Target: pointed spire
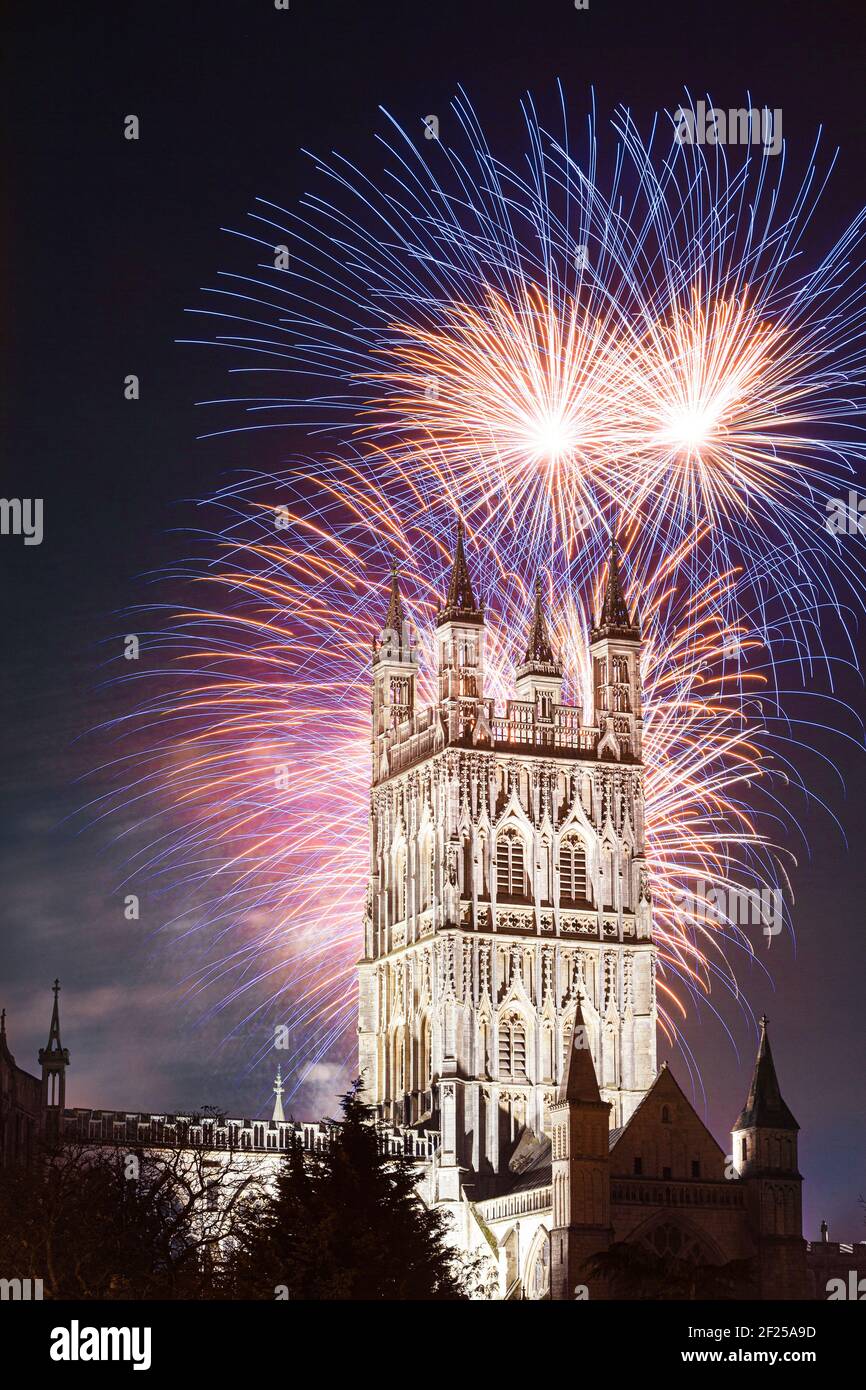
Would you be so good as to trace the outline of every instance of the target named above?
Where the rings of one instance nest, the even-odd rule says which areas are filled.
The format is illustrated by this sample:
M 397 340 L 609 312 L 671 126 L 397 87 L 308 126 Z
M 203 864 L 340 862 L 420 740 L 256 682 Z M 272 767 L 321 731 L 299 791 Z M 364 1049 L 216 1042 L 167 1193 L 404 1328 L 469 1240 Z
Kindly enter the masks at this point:
M 558 1099 L 567 1102 L 601 1103 L 599 1088 L 590 1050 L 587 1031 L 584 1023 L 581 1006 L 581 996 L 578 996 L 574 1023 L 568 1056 Z
M 399 587 L 399 572 L 396 559 L 392 563 L 389 604 L 384 623 L 383 628 L 392 630 L 400 634 L 405 620 L 405 615 Z
M 761 1036 L 754 1071 L 746 1105 L 734 1125 L 735 1130 L 761 1127 L 765 1128 L 798 1130 L 799 1126 L 782 1098 L 770 1046 L 768 1031 L 769 1018 L 765 1015 L 760 1019 Z
M 69 1051 L 62 1045 L 60 1032 L 59 1009 L 59 999 L 60 985 L 59 979 L 55 979 L 53 989 L 54 999 L 47 1045 L 38 1051 L 38 1060 L 42 1070 L 44 1103 L 54 1108 L 58 1107 L 62 1110 L 65 1103 L 65 1069 L 69 1064 Z
M 608 571 L 602 605 L 597 626 L 592 633 L 592 640 L 597 640 L 598 636 L 615 634 L 633 637 L 640 637 L 640 630 L 636 612 L 633 622 L 630 616 L 624 593 L 620 571 L 620 553 L 615 530 L 611 529 Z
M 0 1037 L 6 1038 L 6 1011 L 4 1007 L 0 1013 Z
M 540 575 L 536 577 L 533 615 L 527 635 L 526 654 L 517 675 L 528 673 L 530 670 L 541 669 L 546 673 L 561 675 L 562 671 L 552 644 L 543 610 L 542 581 Z
M 275 1095 L 275 1099 L 272 1120 L 275 1122 L 283 1122 L 285 1118 L 284 1113 L 282 1099 L 284 1088 L 279 1063 L 273 1089 Z
M 60 1034 L 59 1011 L 59 1001 L 60 983 L 56 977 L 53 987 L 54 1000 L 46 1052 L 63 1052 Z
M 462 519 L 458 518 L 455 550 L 446 598 L 437 620 L 439 624 L 450 621 L 483 622 L 483 611 L 476 603 L 464 549 L 464 529 Z
M 554 662 L 555 658 L 547 628 L 543 609 L 541 576 L 537 575 L 535 583 L 535 595 L 533 616 L 528 635 L 526 653 L 524 660 L 527 662 L 534 661 L 550 664 Z

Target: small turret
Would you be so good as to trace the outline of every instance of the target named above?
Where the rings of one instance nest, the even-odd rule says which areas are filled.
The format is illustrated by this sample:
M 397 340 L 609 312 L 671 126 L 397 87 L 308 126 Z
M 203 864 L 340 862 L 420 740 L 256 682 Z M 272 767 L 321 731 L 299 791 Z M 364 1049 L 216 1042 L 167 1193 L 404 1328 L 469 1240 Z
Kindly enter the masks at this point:
M 275 1122 L 283 1122 L 285 1118 L 284 1113 L 282 1099 L 284 1088 L 281 1073 L 281 1069 L 278 1063 L 278 1067 L 273 1088 L 275 1098 L 272 1119 Z
M 781 1095 L 768 1035 L 768 1019 L 765 1014 L 760 1021 L 760 1041 L 751 1083 L 746 1103 L 733 1127 L 735 1163 L 741 1176 L 764 1172 L 797 1172 L 797 1136 L 799 1126 Z
M 593 722 L 601 731 L 599 753 L 617 758 L 626 753 L 637 760 L 641 758 L 642 738 L 641 688 L 640 662 L 641 632 L 636 613 L 631 616 L 625 597 L 620 571 L 619 546 L 612 531 L 607 576 L 599 618 L 590 635 L 590 650 L 593 674 Z
M 69 1051 L 61 1045 L 59 1010 L 60 982 L 56 978 L 53 988 L 54 999 L 47 1046 L 39 1051 L 38 1060 L 42 1070 L 42 1103 L 45 1111 L 47 1132 L 54 1137 L 59 1137 L 62 1129 L 61 1117 L 65 1106 L 65 1074 L 69 1061 Z
M 563 671 L 552 644 L 544 614 L 541 577 L 537 576 L 535 584 L 535 594 L 533 615 L 527 636 L 525 656 L 516 673 L 516 695 L 518 700 L 537 704 L 541 718 L 548 719 L 552 717 L 553 706 L 561 703 Z
M 633 621 L 630 615 L 624 592 L 620 570 L 619 549 L 614 530 L 611 534 L 607 580 L 598 622 L 591 632 L 591 642 L 594 643 L 601 638 L 619 636 L 638 642 L 642 639 L 636 611 Z
M 476 604 L 464 548 L 464 528 L 462 520 L 458 518 L 455 549 L 448 588 L 444 603 L 437 616 L 437 626 L 452 623 L 479 625 L 484 623 L 483 608 Z
M 760 1019 L 760 1041 L 747 1101 L 732 1130 L 735 1168 L 746 1189 L 746 1205 L 758 1251 L 757 1264 L 761 1297 L 802 1298 L 807 1296 L 805 1244 L 802 1237 L 802 1179 L 798 1170 L 797 1138 L 799 1127 L 781 1094 L 769 1041 L 767 1016 Z
M 485 630 L 483 608 L 476 601 L 464 549 L 464 530 L 462 521 L 458 520 L 454 557 L 445 601 L 437 616 L 439 699 L 440 704 L 471 699 L 480 699 L 483 695 Z M 460 737 L 460 722 L 453 716 L 450 720 L 450 737 Z
M 399 572 L 395 562 L 392 566 L 389 600 L 384 622 L 378 638 L 373 645 L 372 667 L 373 671 L 373 731 L 374 746 L 396 724 L 400 724 L 411 717 L 414 711 L 417 656 L 411 644 L 410 634 L 399 586 Z

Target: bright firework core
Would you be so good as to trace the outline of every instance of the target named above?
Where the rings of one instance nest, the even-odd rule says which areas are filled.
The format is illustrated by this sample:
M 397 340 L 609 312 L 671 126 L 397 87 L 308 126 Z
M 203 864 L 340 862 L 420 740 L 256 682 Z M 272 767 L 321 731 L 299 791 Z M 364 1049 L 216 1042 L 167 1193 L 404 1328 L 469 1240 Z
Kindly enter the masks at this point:
M 662 441 L 677 448 L 697 453 L 709 442 L 718 426 L 718 408 L 713 406 L 700 404 L 679 411 L 672 415 L 667 429 L 662 435 Z
M 564 419 L 561 413 L 550 412 L 546 415 L 541 415 L 528 432 L 527 441 L 532 463 L 546 462 L 557 464 L 573 455 L 577 444 L 578 434 L 573 424 Z

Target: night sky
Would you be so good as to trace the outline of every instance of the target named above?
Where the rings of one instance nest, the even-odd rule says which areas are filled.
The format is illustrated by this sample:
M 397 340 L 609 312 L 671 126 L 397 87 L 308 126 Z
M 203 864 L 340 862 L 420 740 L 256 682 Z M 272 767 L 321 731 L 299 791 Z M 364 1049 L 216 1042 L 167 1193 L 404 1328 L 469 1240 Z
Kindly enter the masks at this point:
M 272 1062 L 245 1073 L 243 1046 L 219 1050 L 222 1030 L 196 1028 L 196 1011 L 182 1000 L 177 962 L 143 922 L 123 921 L 118 854 L 75 813 L 91 793 L 77 780 L 107 756 L 90 730 L 117 711 L 117 689 L 103 683 L 124 610 L 144 598 L 148 575 L 177 556 L 192 504 L 235 467 L 272 467 L 308 444 L 296 431 L 195 442 L 206 423 L 200 402 L 225 387 L 224 362 L 175 340 L 188 335 L 187 309 L 228 258 L 224 226 L 238 226 L 257 195 L 292 208 L 314 178 L 308 151 L 336 150 L 374 168 L 380 103 L 409 128 L 428 112 L 445 112 L 459 82 L 465 86 L 500 154 L 522 149 L 519 98 L 526 89 L 549 100 L 557 76 L 566 84 L 574 120 L 585 108 L 593 84 L 602 116 L 622 100 L 644 124 L 653 111 L 677 105 L 684 87 L 725 107 L 754 103 L 784 109 L 784 134 L 803 167 L 818 125 L 842 155 L 811 235 L 820 249 L 866 201 L 866 22 L 860 5 L 826 2 L 705 5 L 594 0 L 583 14 L 569 0 L 344 4 L 331 0 L 293 0 L 285 13 L 268 1 L 8 5 L 2 138 L 5 170 L 4 495 L 45 498 L 45 539 L 37 548 L 2 537 L 3 770 L 1 1001 L 8 1010 L 10 1047 L 29 1070 L 47 1033 L 52 979 L 62 977 L 63 1040 L 72 1053 L 69 1104 L 167 1110 L 216 1102 L 236 1114 L 260 1114 L 269 1102 Z M 826 749 L 845 775 L 804 754 L 802 773 L 830 811 L 797 809 L 813 853 L 796 871 L 795 942 L 781 937 L 770 952 L 771 986 L 756 968 L 741 979 L 756 1012 L 767 1011 L 784 1096 L 800 1123 L 808 1237 L 826 1217 L 833 1239 L 866 1235 L 856 1198 L 866 1191 L 866 1133 L 862 1089 L 866 1013 L 863 1002 L 864 806 L 866 759 L 830 740 Z M 707 1012 L 692 1013 L 686 1030 L 707 1090 L 696 1102 L 722 1142 L 745 1097 L 756 1038 L 737 1010 L 727 1010 L 737 1050 Z M 328 1107 L 346 1076 L 324 1067 L 306 1108 Z M 141 401 L 123 400 L 125 374 L 140 376 Z M 140 116 L 141 140 L 123 140 L 123 118 Z M 841 693 L 863 710 L 863 688 L 852 680 Z M 675 1052 L 668 1060 L 688 1091 L 688 1070 Z

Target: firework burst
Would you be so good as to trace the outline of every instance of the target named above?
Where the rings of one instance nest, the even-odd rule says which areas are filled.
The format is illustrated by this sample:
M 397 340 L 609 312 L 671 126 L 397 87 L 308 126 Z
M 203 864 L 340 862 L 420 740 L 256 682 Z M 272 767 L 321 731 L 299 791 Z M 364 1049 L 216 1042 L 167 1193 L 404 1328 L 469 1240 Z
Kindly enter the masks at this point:
M 361 471 L 335 463 L 317 473 L 315 490 L 303 466 L 280 478 L 252 475 L 214 499 L 220 526 L 201 535 L 204 558 L 182 563 L 168 579 L 200 594 L 198 603 L 156 609 L 161 621 L 146 643 L 153 655 L 149 693 L 134 715 L 135 748 L 113 766 L 124 791 L 109 796 L 104 812 L 121 805 L 154 831 L 130 864 L 130 879 L 164 885 L 174 909 L 165 918 L 190 946 L 187 986 L 204 1010 L 224 1019 L 226 1036 L 256 1028 L 253 1062 L 273 1047 L 275 1025 L 289 1029 L 293 1092 L 322 1057 L 349 1062 L 354 1044 L 355 980 L 369 852 L 367 819 L 370 775 L 369 655 L 385 611 L 391 557 L 400 562 L 405 601 L 421 652 L 420 703 L 434 701 L 433 624 L 452 540 L 453 515 L 411 512 L 394 490 L 378 501 Z M 626 539 L 631 585 L 641 594 L 646 702 L 647 854 L 654 887 L 654 919 L 662 972 L 662 1023 L 669 1037 L 678 1039 L 688 997 L 721 986 L 739 997 L 731 957 L 754 946 L 735 921 L 707 922 L 695 909 L 698 880 L 741 887 L 783 880 L 782 856 L 756 824 L 754 805 L 773 802 L 774 735 L 758 713 L 743 710 L 743 677 L 731 669 L 730 644 L 753 649 L 753 688 L 765 684 L 759 640 L 725 623 L 722 598 L 737 577 L 718 575 L 697 593 L 682 595 L 676 582 L 687 544 L 649 571 L 647 555 Z M 533 578 L 506 563 L 483 525 L 472 536 L 473 557 L 485 582 L 490 640 L 488 692 L 500 706 L 509 695 L 533 603 Z M 587 639 L 602 572 L 586 594 L 548 573 L 551 621 L 576 704 L 588 693 Z
M 803 239 L 819 208 L 824 183 L 815 148 L 799 183 L 789 186 L 787 151 L 775 162 L 747 145 L 736 156 L 723 147 L 679 144 L 673 114 L 660 117 L 645 138 L 625 108 L 613 114 L 609 179 L 599 171 L 603 135 L 592 111 L 583 156 L 572 149 L 564 107 L 552 134 L 526 101 L 526 157 L 521 169 L 495 158 L 469 101 L 460 94 L 439 140 L 414 139 L 390 119 L 378 180 L 339 159 L 316 163 L 321 185 L 296 214 L 261 202 L 242 236 L 258 257 L 248 273 L 226 274 L 198 313 L 215 331 L 202 341 L 232 356 L 232 373 L 270 388 L 270 394 L 230 397 L 233 430 L 305 425 L 362 441 L 373 479 L 382 449 L 430 505 L 457 504 L 472 525 L 496 511 L 499 545 L 509 548 L 518 531 L 529 563 L 579 566 L 584 587 L 598 570 L 597 538 L 617 515 L 638 521 L 661 557 L 709 522 L 705 545 L 688 553 L 687 583 L 701 584 L 709 570 L 743 569 L 738 590 L 767 644 L 777 621 L 800 627 L 798 649 L 807 668 L 823 651 L 818 621 L 853 593 L 860 604 L 863 573 L 859 550 L 841 545 L 826 525 L 828 500 L 846 491 L 863 460 L 864 294 L 862 212 L 824 254 L 809 258 Z M 274 270 L 274 245 L 291 247 L 289 270 Z M 303 392 L 286 395 L 286 374 Z

